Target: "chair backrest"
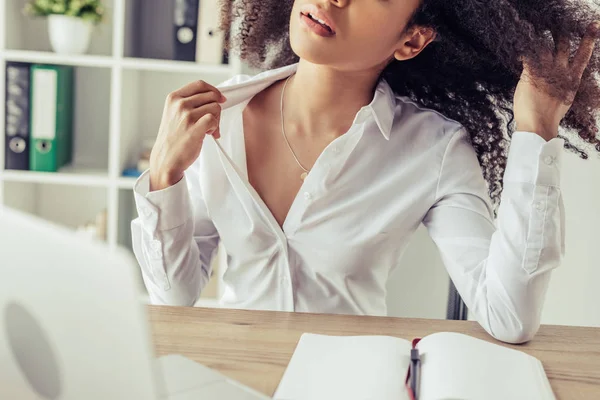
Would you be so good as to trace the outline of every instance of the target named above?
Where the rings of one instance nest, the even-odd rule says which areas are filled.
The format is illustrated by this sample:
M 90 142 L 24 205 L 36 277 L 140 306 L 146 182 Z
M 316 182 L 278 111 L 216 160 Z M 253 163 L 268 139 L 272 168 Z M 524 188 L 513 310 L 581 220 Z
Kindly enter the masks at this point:
M 448 297 L 447 310 L 447 314 L 446 318 L 449 320 L 467 320 L 468 314 L 468 310 L 466 306 L 453 283 L 450 278 L 450 284 Z

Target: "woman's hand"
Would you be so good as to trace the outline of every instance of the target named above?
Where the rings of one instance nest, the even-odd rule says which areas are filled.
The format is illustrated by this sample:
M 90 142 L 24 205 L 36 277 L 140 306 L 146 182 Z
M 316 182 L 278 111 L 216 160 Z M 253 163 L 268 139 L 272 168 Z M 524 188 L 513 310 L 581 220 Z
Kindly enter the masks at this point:
M 581 82 L 582 76 L 590 61 L 600 30 L 600 22 L 593 22 L 588 28 L 572 61 L 569 60 L 570 52 L 570 43 L 568 38 L 554 38 L 557 43 L 555 54 L 548 54 L 549 61 L 566 79 L 575 83 L 572 90 L 568 95 L 569 100 L 565 102 L 561 99 L 554 97 L 544 90 L 545 82 L 536 82 L 525 60 L 523 73 L 517 86 L 514 98 L 514 112 L 517 130 L 533 132 L 539 135 L 548 141 L 558 136 L 558 130 L 560 123 L 572 105 Z
M 150 191 L 160 190 L 172 186 L 183 178 L 184 172 L 199 157 L 205 135 L 211 134 L 216 138 L 220 137 L 219 126 L 221 110 L 220 103 L 226 100 L 219 90 L 203 81 L 195 81 L 168 95 L 165 104 L 158 135 L 150 157 Z

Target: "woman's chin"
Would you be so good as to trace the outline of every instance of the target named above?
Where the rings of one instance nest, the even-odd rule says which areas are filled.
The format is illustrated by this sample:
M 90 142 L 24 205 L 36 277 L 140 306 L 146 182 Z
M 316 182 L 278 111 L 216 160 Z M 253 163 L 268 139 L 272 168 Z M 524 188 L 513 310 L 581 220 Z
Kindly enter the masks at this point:
M 299 58 L 315 64 L 335 64 L 337 59 L 335 53 L 332 52 L 330 46 L 325 46 L 321 43 L 316 43 L 308 38 L 309 39 L 303 38 L 300 40 L 291 40 L 291 47 L 293 51 Z

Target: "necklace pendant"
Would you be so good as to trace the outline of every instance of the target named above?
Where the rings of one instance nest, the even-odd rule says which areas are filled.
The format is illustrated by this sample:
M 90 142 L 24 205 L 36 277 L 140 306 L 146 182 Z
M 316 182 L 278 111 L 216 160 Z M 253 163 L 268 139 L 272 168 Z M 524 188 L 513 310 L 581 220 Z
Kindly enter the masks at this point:
M 308 172 L 303 172 L 300 177 L 302 177 L 300 178 L 304 181 L 306 178 L 308 174 L 306 173 Z

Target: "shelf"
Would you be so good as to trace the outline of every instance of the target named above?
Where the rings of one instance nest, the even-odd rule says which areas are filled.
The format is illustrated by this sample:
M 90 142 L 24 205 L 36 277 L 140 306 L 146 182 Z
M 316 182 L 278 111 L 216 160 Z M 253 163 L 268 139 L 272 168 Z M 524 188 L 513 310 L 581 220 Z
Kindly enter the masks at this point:
M 163 60 L 139 58 L 127 58 L 119 59 L 108 56 L 84 55 L 63 55 L 50 52 L 31 51 L 21 50 L 6 50 L 1 53 L 7 61 L 65 65 L 105 68 L 120 65 L 125 69 L 133 70 L 163 72 L 183 72 L 213 75 L 233 74 L 234 70 L 232 66 L 227 64 L 215 65 L 200 64 L 195 62 L 168 60 Z
M 114 58 L 107 56 L 85 55 L 63 55 L 50 52 L 15 50 L 7 50 L 3 51 L 4 57 L 7 61 L 38 63 L 92 67 L 111 67 L 115 62 Z
M 108 188 L 100 187 L 79 186 L 64 184 L 55 184 L 47 182 L 42 183 L 30 182 L 3 182 L 5 193 L 4 204 L 9 207 L 38 217 L 56 224 L 72 229 L 76 229 L 88 223 L 96 222 L 104 210 L 108 211 Z
M 101 170 L 80 168 L 66 167 L 57 172 L 42 172 L 28 171 L 6 170 L 0 172 L 0 180 L 8 182 L 18 182 L 41 183 L 75 185 L 95 187 L 103 187 L 108 186 L 109 181 L 107 172 Z
M 122 59 L 121 64 L 125 69 L 150 71 L 163 72 L 189 72 L 203 74 L 230 74 L 234 72 L 232 66 L 227 64 L 215 65 L 209 65 L 186 61 L 164 60 L 141 58 L 132 58 L 130 57 Z
M 133 177 L 119 177 L 117 181 L 117 187 L 121 189 L 127 189 L 132 190 L 134 185 L 137 180 L 137 178 Z

